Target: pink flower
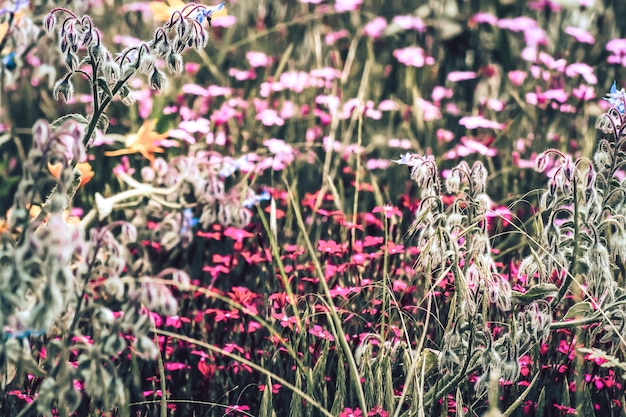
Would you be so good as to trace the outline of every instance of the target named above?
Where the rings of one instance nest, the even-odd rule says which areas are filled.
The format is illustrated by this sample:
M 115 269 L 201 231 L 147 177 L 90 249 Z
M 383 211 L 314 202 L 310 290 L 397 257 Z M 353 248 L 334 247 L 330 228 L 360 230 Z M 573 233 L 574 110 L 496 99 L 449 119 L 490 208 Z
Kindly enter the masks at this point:
M 387 145 L 390 147 L 394 148 L 398 148 L 407 150 L 411 148 L 412 147 L 411 142 L 409 139 L 401 139 L 393 138 L 389 140 Z
M 549 69 L 558 71 L 563 72 L 565 68 L 566 64 L 565 59 L 561 59 L 555 60 L 555 58 L 548 54 L 544 52 L 540 52 L 538 55 L 538 60 L 542 63 Z
M 344 252 L 344 248 L 333 240 L 326 241 L 322 240 L 319 240 L 317 250 L 320 252 L 331 254 L 340 254 Z
M 437 137 L 438 142 L 444 141 L 442 142 L 449 142 L 453 140 L 455 136 L 454 133 L 448 130 L 439 128 L 436 133 Z
M 407 48 L 397 49 L 393 51 L 393 55 L 397 58 L 400 63 L 411 66 L 418 67 L 422 67 L 425 65 L 432 65 L 436 62 L 433 57 L 427 55 L 423 49 L 419 47 L 405 47 Z
M 475 23 L 486 23 L 492 25 L 497 25 L 498 23 L 498 18 L 492 14 L 484 12 L 480 12 L 471 17 L 471 21 Z
M 285 327 L 289 327 L 291 329 L 293 325 L 297 324 L 297 320 L 295 316 L 288 316 L 284 313 L 278 314 L 274 313 L 276 314 L 272 314 L 272 317 L 278 320 L 279 320 L 280 325 L 285 328 Z
M 497 26 L 502 29 L 506 29 L 511 30 L 515 32 L 524 32 L 529 29 L 537 27 L 537 23 L 534 19 L 524 16 L 513 18 L 507 18 L 501 19 L 497 22 Z
M 523 83 L 527 75 L 528 74 L 524 71 L 520 70 L 513 70 L 508 73 L 508 77 L 511 82 L 514 86 L 521 86 Z
M 289 89 L 297 93 L 301 93 L 305 88 L 312 86 L 309 74 L 305 72 L 299 71 L 294 71 L 281 74 L 279 81 L 281 85 L 285 88 Z
M 320 68 L 311 70 L 310 73 L 311 77 L 320 78 L 326 81 L 331 81 L 337 79 L 341 76 L 341 71 L 335 68 L 329 67 Z
M 250 407 L 246 405 L 231 405 L 233 406 L 228 406 L 226 410 L 225 415 L 227 415 L 235 413 L 249 411 Z
M 272 63 L 272 58 L 262 52 L 250 51 L 246 52 L 246 57 L 251 67 L 257 68 L 258 67 L 266 67 Z
M 363 0 L 336 0 L 335 5 L 335 10 L 338 12 L 353 11 L 358 9 L 361 5 Z
M 282 105 L 279 116 L 283 119 L 289 119 L 295 116 L 297 108 L 292 101 L 288 100 L 285 100 Z
M 587 31 L 583 29 L 575 27 L 570 26 L 565 28 L 565 33 L 575 38 L 578 42 L 591 44 L 595 44 L 595 38 Z
M 504 125 L 497 122 L 486 119 L 481 116 L 467 116 L 459 119 L 459 124 L 466 127 L 468 129 L 473 129 L 482 128 L 498 130 L 504 129 Z
M 251 80 L 256 79 L 256 74 L 254 70 L 253 69 L 247 70 L 240 70 L 236 68 L 230 68 L 228 72 L 229 75 L 239 81 Z
M 428 101 L 418 97 L 417 101 L 418 103 L 418 108 L 422 111 L 424 120 L 429 121 L 441 119 L 441 112 L 439 107 Z
M 338 31 L 329 33 L 325 36 L 325 44 L 328 45 L 333 45 L 339 40 L 345 38 L 349 38 L 350 34 L 349 33 L 346 29 L 343 29 Z
M 322 339 L 325 339 L 330 341 L 334 341 L 334 337 L 329 332 L 325 330 L 319 325 L 314 325 L 309 331 L 309 333 Z
M 402 211 L 398 208 L 389 204 L 386 205 L 381 207 L 375 207 L 372 211 L 372 213 L 383 213 L 385 217 L 389 219 L 395 216 L 402 217 Z
M 270 109 L 265 109 L 260 112 L 255 118 L 256 120 L 260 120 L 264 126 L 272 126 L 276 125 L 279 126 L 284 126 L 284 121 L 278 114 L 276 110 Z
M 387 26 L 387 21 L 382 17 L 376 17 L 365 25 L 363 31 L 364 34 L 375 39 L 379 38 Z
M 526 43 L 531 46 L 542 45 L 547 45 L 548 41 L 546 33 L 542 28 L 534 27 L 524 30 L 524 38 Z
M 451 82 L 455 82 L 469 80 L 474 79 L 477 77 L 477 73 L 473 71 L 453 71 L 448 74 L 447 80 Z
M 589 84 L 597 84 L 598 80 L 596 76 L 592 67 L 585 63 L 574 63 L 566 67 L 565 71 L 565 75 L 569 77 L 573 77 L 576 75 L 581 75 L 585 80 Z
M 442 86 L 435 86 L 433 89 L 431 96 L 434 102 L 440 102 L 442 99 L 447 98 L 447 99 L 452 98 L 454 92 L 450 89 L 446 88 Z
M 354 409 L 354 410 L 350 408 L 346 408 L 340 413 L 339 417 L 361 417 L 363 416 L 362 411 L 358 408 Z
M 612 54 L 620 55 L 626 52 L 626 39 L 611 39 L 605 46 L 608 51 L 614 53 Z
M 390 111 L 397 110 L 399 109 L 399 105 L 394 101 L 389 99 L 385 100 L 382 100 L 379 104 L 378 109 L 382 111 Z
M 212 26 L 215 27 L 224 27 L 224 28 L 232 26 L 236 24 L 237 20 L 235 16 L 231 15 L 226 15 L 228 16 L 221 16 L 220 18 L 214 19 L 212 21 Z
M 572 95 L 576 98 L 580 100 L 586 101 L 594 99 L 596 96 L 594 88 L 590 86 L 587 86 L 583 84 L 579 85 L 581 86 L 575 87 L 572 91 Z
M 416 16 L 404 15 L 400 16 L 395 16 L 392 21 L 392 23 L 396 24 L 403 29 L 408 30 L 415 30 L 419 32 L 425 32 L 427 28 L 426 25 L 422 19 Z

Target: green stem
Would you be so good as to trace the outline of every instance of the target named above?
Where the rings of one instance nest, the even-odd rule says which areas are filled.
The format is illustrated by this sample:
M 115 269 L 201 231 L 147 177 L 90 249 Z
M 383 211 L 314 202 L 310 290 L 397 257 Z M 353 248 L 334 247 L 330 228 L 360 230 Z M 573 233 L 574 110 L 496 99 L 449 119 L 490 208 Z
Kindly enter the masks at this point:
M 577 185 L 574 179 L 573 190 L 573 197 L 574 217 L 573 221 L 574 225 L 574 246 L 572 254 L 571 267 L 571 274 L 568 270 L 556 296 L 551 303 L 551 308 L 555 309 L 559 304 L 567 292 L 573 281 L 574 276 L 577 274 L 577 260 L 579 248 L 579 235 L 580 231 L 579 220 L 579 211 L 577 197 Z

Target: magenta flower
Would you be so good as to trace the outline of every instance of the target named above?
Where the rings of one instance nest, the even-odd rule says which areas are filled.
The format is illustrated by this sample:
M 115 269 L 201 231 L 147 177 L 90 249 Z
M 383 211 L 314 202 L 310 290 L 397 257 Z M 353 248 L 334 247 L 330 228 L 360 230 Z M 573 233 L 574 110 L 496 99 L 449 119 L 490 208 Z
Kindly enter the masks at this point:
M 292 329 L 293 326 L 297 324 L 297 320 L 295 316 L 288 316 L 284 313 L 276 313 L 271 315 L 273 318 L 278 320 L 281 326 L 284 328 L 288 327 L 288 328 Z
M 405 47 L 407 48 L 397 49 L 393 51 L 393 55 L 397 58 L 400 63 L 410 66 L 418 67 L 422 67 L 425 65 L 432 65 L 436 62 L 433 57 L 427 55 L 423 49 L 419 47 Z
M 344 252 L 345 248 L 341 245 L 337 244 L 334 240 L 323 241 L 325 240 L 319 240 L 317 250 L 320 252 L 331 254 L 340 254 Z
M 371 37 L 375 39 L 380 37 L 387 26 L 387 21 L 382 17 L 376 17 L 365 25 L 363 31 L 364 35 Z
M 317 337 L 331 341 L 331 342 L 334 341 L 334 337 L 329 332 L 325 330 L 319 325 L 313 325 L 313 326 L 309 331 L 309 333 Z
M 226 415 L 234 414 L 238 415 L 242 413 L 240 412 L 246 412 L 250 410 L 250 407 L 246 405 L 231 405 L 226 408 L 225 416 Z M 249 413 L 245 413 L 246 416 Z
M 361 417 L 363 416 L 362 411 L 358 408 L 354 409 L 354 410 L 350 408 L 346 408 L 340 413 L 339 417 Z

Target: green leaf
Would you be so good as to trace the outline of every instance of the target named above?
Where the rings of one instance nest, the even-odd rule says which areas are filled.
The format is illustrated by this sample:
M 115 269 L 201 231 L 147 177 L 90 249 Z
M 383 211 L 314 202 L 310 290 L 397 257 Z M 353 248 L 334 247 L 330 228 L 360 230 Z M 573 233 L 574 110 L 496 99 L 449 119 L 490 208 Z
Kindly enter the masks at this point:
M 425 348 L 419 358 L 416 362 L 417 371 L 419 375 L 424 369 L 424 377 L 429 374 L 433 370 L 438 368 L 438 356 L 439 352 L 433 349 Z
M 549 297 L 555 296 L 558 292 L 558 288 L 555 284 L 549 283 L 543 283 L 534 286 L 529 289 L 526 293 L 522 293 L 517 291 L 511 291 L 512 295 L 514 301 L 520 304 L 530 304 L 535 301 Z
M 591 315 L 594 311 L 592 306 L 590 302 L 582 301 L 584 302 L 579 302 L 570 307 L 566 314 L 563 318 L 566 319 L 571 319 L 579 317 L 585 317 Z
M 100 77 L 96 79 L 96 82 L 97 86 L 106 93 L 108 97 L 112 97 L 113 95 L 111 90 L 108 84 L 104 78 Z

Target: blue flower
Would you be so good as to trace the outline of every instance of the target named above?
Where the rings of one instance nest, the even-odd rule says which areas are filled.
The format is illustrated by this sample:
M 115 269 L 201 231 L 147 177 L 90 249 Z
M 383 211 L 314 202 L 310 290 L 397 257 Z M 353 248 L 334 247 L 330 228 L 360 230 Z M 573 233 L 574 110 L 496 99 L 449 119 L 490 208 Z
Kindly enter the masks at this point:
M 30 0 L 19 0 L 9 6 L 1 8 L 0 11 L 0 16 L 5 14 L 8 13 L 15 13 L 20 10 L 27 8 L 30 4 Z
M 196 14 L 196 19 L 199 23 L 203 24 L 206 18 L 209 22 L 209 26 L 211 22 L 211 17 L 213 13 L 217 12 L 223 9 L 225 5 L 225 2 L 221 2 L 220 4 L 214 7 L 208 7 L 200 8 L 197 15 Z
M 626 92 L 623 87 L 621 90 L 617 90 L 616 83 L 615 80 L 610 90 L 610 93 L 603 98 L 608 101 L 615 109 L 617 109 L 620 114 L 625 114 L 625 107 L 624 102 L 626 98 Z
M 183 216 L 182 223 L 180 231 L 181 234 L 187 233 L 189 231 L 199 223 L 197 222 L 199 222 L 197 218 L 193 216 L 193 212 L 191 208 L 185 208 L 183 211 Z
M 16 54 L 13 50 L 6 55 L 1 58 L 3 66 L 10 71 L 14 70 L 17 66 L 17 63 L 15 59 L 16 58 Z
M 271 196 L 269 192 L 268 191 L 264 191 L 260 194 L 254 196 L 243 201 L 242 205 L 247 208 L 251 208 L 254 205 L 262 201 L 270 200 Z
M 34 330 L 28 329 L 23 331 L 15 332 L 8 332 L 2 333 L 1 337 L 2 341 L 6 341 L 10 339 L 14 339 L 21 340 L 31 337 L 36 337 L 45 335 L 47 333 L 43 330 Z

